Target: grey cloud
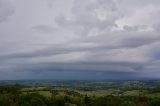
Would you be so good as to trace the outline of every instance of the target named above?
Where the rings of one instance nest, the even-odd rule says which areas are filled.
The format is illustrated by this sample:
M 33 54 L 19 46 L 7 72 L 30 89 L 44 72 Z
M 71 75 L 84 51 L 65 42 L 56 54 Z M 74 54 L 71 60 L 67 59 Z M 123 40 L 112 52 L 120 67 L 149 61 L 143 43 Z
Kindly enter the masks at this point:
M 125 25 L 123 28 L 125 29 L 123 30 L 132 31 L 138 31 L 139 27 L 140 26 L 136 26 L 132 27 L 134 26 L 129 26 Z
M 55 0 L 46 0 L 47 4 L 49 8 L 52 8 L 53 4 Z
M 159 71 L 160 69 L 159 64 L 160 64 L 159 60 L 156 60 L 152 61 L 141 66 L 143 67 L 139 69 L 139 74 L 136 76 L 147 78 L 153 79 L 157 79 L 158 77 L 158 80 L 160 76 L 159 75 Z
M 10 2 L 8 1 L 10 0 L 0 0 L 0 22 L 6 21 L 10 15 L 11 16 L 14 12 L 14 9 Z
M 99 37 L 90 37 L 85 39 L 69 42 L 67 42 L 63 44 L 59 44 L 55 45 L 45 48 L 38 50 L 37 50 L 30 52 L 15 53 L 13 54 L 3 55 L 0 57 L 3 61 L 7 59 L 13 59 L 20 58 L 18 59 L 24 58 L 28 59 L 36 57 L 55 56 L 61 54 L 65 54 L 73 52 L 87 52 L 89 53 L 88 58 L 89 56 L 88 60 L 96 60 L 107 59 L 102 56 L 108 55 L 110 54 L 105 54 L 110 51 L 115 50 L 117 54 L 120 54 L 120 49 L 126 49 L 124 48 L 132 49 L 146 45 L 152 45 L 152 43 L 159 42 L 159 37 L 153 33 L 150 34 L 153 36 L 148 36 L 141 34 L 139 36 L 139 32 L 137 35 L 132 36 L 132 33 L 124 33 L 116 35 L 116 37 L 119 36 L 126 34 L 125 35 L 123 39 L 122 38 L 118 39 L 115 43 L 115 45 L 113 45 L 113 42 L 110 43 L 110 41 L 106 42 L 106 41 L 108 38 L 107 36 L 101 36 L 102 37 L 103 37 L 103 39 L 99 39 L 100 36 L 98 36 Z M 128 34 L 132 37 L 127 37 L 128 35 Z M 94 55 L 98 54 L 95 57 Z M 148 52 L 147 50 L 144 52 Z M 133 34 L 135 34 L 134 32 Z M 93 53 L 93 57 L 92 56 Z M 95 58 L 96 57 L 98 58 Z
M 78 34 L 85 36 L 87 36 L 90 32 L 92 29 L 105 30 L 114 26 L 116 26 L 115 21 L 119 16 L 119 12 L 114 2 L 110 0 L 108 1 L 102 1 L 104 0 L 96 1 L 88 1 L 83 0 L 79 1 L 75 1 L 73 5 L 72 11 L 72 15 L 71 19 L 67 19 L 69 18 L 63 15 L 60 15 L 55 18 L 55 20 L 58 24 L 58 25 L 66 27 L 64 26 L 66 26 L 71 29 L 74 29 L 75 33 Z
M 29 73 L 24 78 L 30 78 L 37 74 L 39 74 L 38 78 L 42 78 L 44 73 L 56 74 L 57 75 L 49 75 L 55 77 L 63 73 L 63 78 L 67 72 L 69 78 L 71 74 L 81 72 L 85 75 L 84 73 L 95 73 L 94 76 L 105 73 L 104 79 L 107 75 L 107 74 L 113 76 L 109 78 L 117 77 L 121 78 L 127 76 L 137 78 L 139 74 L 143 75 L 148 77 L 152 69 L 154 73 L 159 73 L 159 61 L 160 57 L 159 44 L 160 40 L 159 33 L 159 7 L 160 3 L 159 0 L 137 0 L 133 1 L 129 0 L 76 0 L 68 2 L 47 0 L 43 1 L 36 0 L 34 1 L 25 1 L 17 2 L 14 4 L 17 8 L 17 14 L 14 15 L 12 22 L 4 23 L 0 30 L 0 52 L 0 73 L 6 75 L 15 77 L 25 73 Z M 0 22 L 1 22 L 9 18 L 13 13 L 14 9 L 10 7 L 11 4 L 5 0 L 0 0 Z M 46 2 L 49 3 L 46 8 Z M 87 74 L 88 77 L 94 77 Z M 28 7 L 32 4 L 31 8 Z M 153 15 L 149 15 L 150 12 Z M 54 5 L 55 1 L 57 4 Z M 66 3 L 68 3 L 66 7 Z
M 156 23 L 158 24 L 153 25 L 153 28 L 157 31 L 159 32 L 160 30 L 160 23 Z
M 150 56 L 155 60 L 160 60 L 160 42 L 156 42 L 158 43 L 155 43 L 151 45 L 147 48 L 147 52 L 149 56 Z
M 135 70 L 139 65 L 140 67 L 140 65 L 136 63 L 132 63 L 118 62 L 120 63 L 116 62 L 81 62 L 77 63 L 42 63 L 32 64 L 28 64 L 20 66 L 19 65 L 19 69 L 14 70 L 17 71 L 22 72 L 27 70 L 33 72 L 41 72 L 46 71 L 50 72 L 59 71 L 75 71 L 79 72 L 77 71 L 92 72 L 121 72 L 132 73 L 136 73 L 136 70 Z
M 56 30 L 56 29 L 49 25 L 37 25 L 31 28 L 39 33 L 41 33 L 48 34 L 46 33 L 50 34 L 53 34 Z
M 132 48 L 146 45 L 149 45 L 153 43 L 158 42 L 160 41 L 159 35 L 156 33 L 148 33 L 150 32 L 145 33 L 137 32 L 139 33 L 134 32 L 136 33 L 129 33 L 129 35 L 132 37 L 123 38 L 125 39 L 121 40 L 123 46 L 130 47 L 134 47 Z M 136 34 L 133 36 L 131 36 L 132 34 Z
M 16 67 L 12 68 L 12 72 L 9 73 L 16 74 L 19 76 L 25 74 L 24 78 L 33 78 L 32 76 L 36 76 L 34 78 L 46 78 L 51 79 L 49 78 L 56 79 L 64 79 L 62 78 L 69 79 L 73 79 L 75 80 L 77 78 L 82 80 L 87 79 L 95 79 L 95 80 L 103 78 L 104 80 L 109 79 L 109 80 L 114 79 L 130 79 L 135 78 L 136 80 L 137 74 L 140 72 L 136 72 L 142 64 L 141 65 L 136 63 L 112 62 L 88 62 L 90 63 L 84 62 L 80 62 L 82 63 L 41 63 L 31 64 L 33 63 L 22 65 L 22 64 Z M 18 78 L 22 78 L 24 77 L 16 77 Z M 79 75 L 83 75 L 83 77 L 81 76 L 79 76 Z M 37 77 L 40 76 L 42 77 Z M 72 77 L 75 76 L 77 77 Z M 49 73 L 49 77 L 48 75 Z M 132 71 L 129 71 L 130 70 Z M 78 73 L 78 76 L 77 75 Z M 68 77 L 69 76 L 71 77 Z

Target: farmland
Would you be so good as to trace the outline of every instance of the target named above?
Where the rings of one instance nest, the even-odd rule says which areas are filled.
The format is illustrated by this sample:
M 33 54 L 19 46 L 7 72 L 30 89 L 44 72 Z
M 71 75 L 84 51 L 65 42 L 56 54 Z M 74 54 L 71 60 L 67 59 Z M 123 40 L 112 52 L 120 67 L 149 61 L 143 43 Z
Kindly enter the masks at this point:
M 32 98 L 33 96 L 37 96 L 41 98 L 46 98 L 42 100 L 48 100 L 50 104 L 45 106 L 96 106 L 100 106 L 98 105 L 94 105 L 100 100 L 98 99 L 106 101 L 110 98 L 113 102 L 115 98 L 117 102 L 117 105 L 120 101 L 121 105 L 118 106 L 156 106 L 149 103 L 153 101 L 157 104 L 159 103 L 160 93 L 160 82 L 158 81 L 61 81 L 43 80 L 39 81 L 31 80 L 33 81 L 28 80 L 30 81 L 1 81 L 0 84 L 0 92 L 1 90 L 0 97 L 0 101 L 3 103 L 2 99 L 6 98 L 5 95 L 13 95 L 13 98 L 16 94 L 15 98 L 19 97 L 24 98 Z M 58 99 L 63 100 L 59 103 L 55 102 L 52 104 L 59 104 L 57 105 L 50 105 L 51 103 L 50 102 L 60 100 Z M 112 103 L 109 105 L 105 105 L 109 102 L 102 106 L 117 106 L 115 105 L 111 105 Z M 131 101 L 134 105 L 129 104 Z M 144 104 L 142 105 L 138 105 L 137 102 L 141 104 Z M 24 106 L 22 105 L 17 105 L 16 103 L 16 106 Z M 86 101 L 90 103 L 87 105 Z M 71 104 L 64 104 L 66 103 L 70 102 L 69 103 Z M 13 101 L 10 97 L 10 101 Z M 3 105 L 6 106 L 11 106 L 9 105 Z M 62 102 L 63 105 L 60 105 L 61 103 Z M 27 99 L 26 103 L 29 100 Z M 124 103 L 126 104 L 128 105 L 124 105 Z M 87 99 L 87 101 L 84 100 Z M 140 100 L 142 99 L 143 101 Z M 31 102 L 30 100 L 29 103 Z

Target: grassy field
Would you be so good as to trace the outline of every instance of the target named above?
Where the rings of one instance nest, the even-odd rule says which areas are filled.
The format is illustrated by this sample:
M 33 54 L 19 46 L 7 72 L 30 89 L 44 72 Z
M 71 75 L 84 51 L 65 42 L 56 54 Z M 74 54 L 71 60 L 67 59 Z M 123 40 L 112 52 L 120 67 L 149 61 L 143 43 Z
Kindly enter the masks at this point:
M 102 90 L 90 91 L 86 91 L 74 90 L 74 91 L 79 93 L 83 95 L 87 95 L 86 94 L 89 96 L 102 96 L 113 95 L 117 96 L 118 94 L 114 91 L 116 90 L 109 89 L 111 90 Z M 139 90 L 128 90 L 130 91 L 125 91 L 120 94 L 122 96 L 135 96 L 144 95 L 151 98 L 158 97 L 160 97 L 160 93 L 148 93 L 147 91 L 139 92 Z M 52 93 L 50 91 L 42 90 L 46 87 L 34 87 L 30 88 L 23 88 L 22 90 L 24 94 L 27 93 L 34 93 L 32 92 L 38 93 L 46 97 L 51 97 Z M 64 92 L 59 92 L 60 94 Z
M 130 90 L 132 91 L 127 91 L 123 93 L 123 96 L 138 96 L 140 94 L 138 90 Z
M 31 93 L 35 92 L 40 94 L 46 97 L 51 97 L 52 93 L 49 91 L 56 90 L 57 90 L 58 94 L 64 93 L 63 90 L 69 91 L 71 94 L 76 95 L 76 93 L 84 95 L 93 96 L 105 96 L 109 95 L 120 96 L 138 96 L 142 95 L 149 97 L 149 98 L 160 97 L 160 91 L 157 91 L 159 86 L 157 85 L 160 85 L 160 82 L 154 81 L 148 81 L 144 82 L 140 81 L 131 81 L 113 82 L 85 82 L 81 81 L 83 82 L 70 82 L 56 83 L 50 82 L 50 86 L 43 86 L 43 82 L 42 81 L 42 86 L 37 87 L 31 86 L 22 88 L 22 92 L 25 93 Z M 141 86 L 141 90 L 144 90 L 142 91 L 138 90 Z M 156 88 L 155 90 L 152 88 Z M 73 90 L 73 94 L 72 92 Z M 44 83 L 45 85 L 45 82 Z M 153 91 L 155 92 L 152 92 Z
M 47 87 L 32 87 L 28 88 L 23 88 L 22 91 L 31 91 L 36 90 L 36 91 L 45 89 Z
M 86 94 L 90 96 L 103 96 L 110 95 L 114 92 L 110 90 L 98 90 L 96 91 L 85 91 L 87 92 L 83 91 L 76 91 L 79 92 L 81 94 L 85 95 Z
M 36 92 L 46 97 L 51 97 L 52 94 L 48 91 L 38 91 Z
M 48 91 L 30 91 L 26 92 L 27 91 L 23 92 L 23 94 L 32 93 L 38 93 L 43 96 L 47 97 L 51 97 L 52 94 Z

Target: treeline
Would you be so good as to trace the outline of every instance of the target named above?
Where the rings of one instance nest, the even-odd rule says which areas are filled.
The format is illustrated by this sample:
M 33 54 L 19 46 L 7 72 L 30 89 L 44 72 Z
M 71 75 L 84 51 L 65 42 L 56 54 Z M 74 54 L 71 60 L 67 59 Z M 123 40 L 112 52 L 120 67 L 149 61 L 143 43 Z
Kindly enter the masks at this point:
M 45 97 L 35 92 L 29 93 L 25 93 L 21 91 L 21 87 L 16 85 L 17 86 L 6 86 L 0 87 L 0 106 L 160 106 L 160 98 L 150 98 L 143 96 L 139 96 L 135 97 L 131 96 L 126 97 L 120 96 L 114 96 L 112 95 L 100 97 L 95 96 L 79 95 L 71 95 L 63 93 L 54 94 L 53 93 L 51 97 Z

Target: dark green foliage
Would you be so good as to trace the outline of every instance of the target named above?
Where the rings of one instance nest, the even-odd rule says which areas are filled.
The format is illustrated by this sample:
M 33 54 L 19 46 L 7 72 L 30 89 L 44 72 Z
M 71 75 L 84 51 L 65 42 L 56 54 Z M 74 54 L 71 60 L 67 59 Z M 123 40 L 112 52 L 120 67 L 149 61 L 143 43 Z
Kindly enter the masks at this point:
M 86 105 L 87 106 L 91 106 L 91 98 L 86 95 L 85 96 L 84 100 Z
M 92 100 L 92 105 L 91 106 L 122 106 L 121 103 L 122 105 L 122 101 L 121 98 L 115 96 L 109 95 L 110 96 L 101 97 L 95 98 L 97 99 Z
M 26 105 L 31 106 L 47 106 L 47 99 L 41 95 L 36 93 L 32 93 L 30 94 L 23 95 L 19 98 L 21 98 L 18 102 L 19 106 L 28 106 Z
M 149 103 L 149 106 L 160 106 L 160 98 L 156 98 L 152 99 Z

